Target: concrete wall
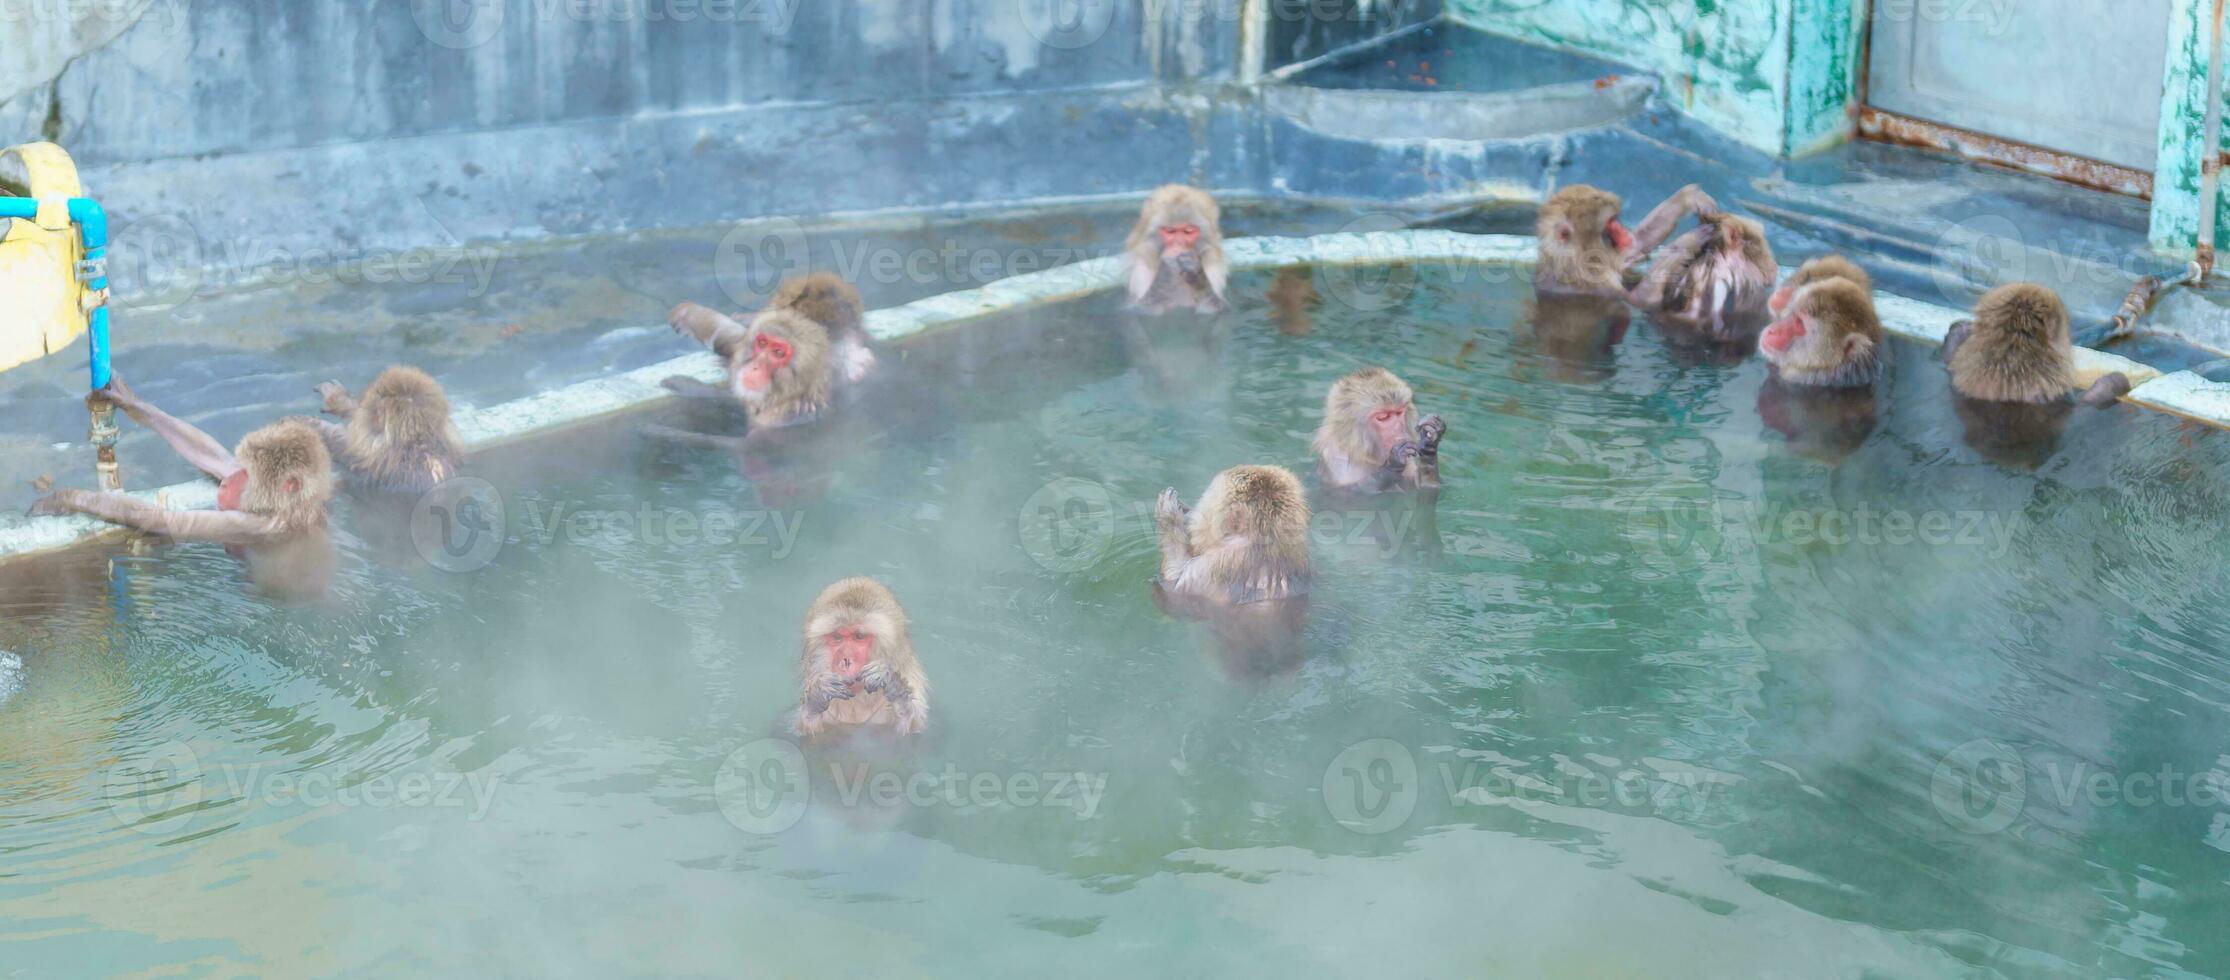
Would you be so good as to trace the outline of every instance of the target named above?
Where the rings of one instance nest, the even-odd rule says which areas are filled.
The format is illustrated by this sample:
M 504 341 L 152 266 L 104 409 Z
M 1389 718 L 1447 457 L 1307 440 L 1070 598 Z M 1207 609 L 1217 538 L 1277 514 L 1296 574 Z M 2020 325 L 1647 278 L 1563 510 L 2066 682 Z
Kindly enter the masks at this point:
M 1833 143 L 1849 134 L 1848 111 L 1856 90 L 1858 42 L 1865 0 L 1557 0 L 1446 0 L 1449 17 L 1479 29 L 1632 64 L 1662 75 L 1668 99 L 1700 120 L 1750 146 L 1775 154 L 1799 154 Z

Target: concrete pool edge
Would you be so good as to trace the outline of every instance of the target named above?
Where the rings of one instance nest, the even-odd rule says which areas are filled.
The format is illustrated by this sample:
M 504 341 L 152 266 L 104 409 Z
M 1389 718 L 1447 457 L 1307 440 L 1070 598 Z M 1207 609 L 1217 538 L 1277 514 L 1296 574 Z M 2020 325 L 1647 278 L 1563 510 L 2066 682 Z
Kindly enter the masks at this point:
M 468 451 L 475 452 L 655 405 L 677 397 L 659 382 L 677 374 L 712 383 L 721 380 L 721 366 L 710 352 L 695 352 L 612 376 L 590 379 L 494 406 L 459 410 L 454 421 Z M 1435 229 L 1339 232 L 1303 238 L 1262 237 L 1227 240 L 1226 254 L 1235 272 L 1305 265 L 1370 265 L 1406 261 L 1452 261 L 1485 264 L 1531 264 L 1536 240 L 1527 236 L 1481 235 Z M 1002 279 L 980 287 L 934 295 L 904 305 L 868 312 L 867 329 L 879 341 L 891 341 L 952 327 L 993 314 L 1073 299 L 1121 286 L 1120 257 L 1108 256 Z M 2107 371 L 2124 371 L 2136 386 L 2127 400 L 2144 407 L 2230 429 L 2230 384 L 2211 383 L 2188 371 L 2166 375 L 2117 355 L 2077 347 L 2076 370 L 2085 382 Z M 0 562 L 68 549 L 128 530 L 86 517 L 0 518 Z M 1880 292 L 1876 297 L 1886 330 L 1908 339 L 1939 345 L 1950 325 L 1966 312 Z M 199 480 L 132 493 L 172 509 L 214 508 L 216 484 Z

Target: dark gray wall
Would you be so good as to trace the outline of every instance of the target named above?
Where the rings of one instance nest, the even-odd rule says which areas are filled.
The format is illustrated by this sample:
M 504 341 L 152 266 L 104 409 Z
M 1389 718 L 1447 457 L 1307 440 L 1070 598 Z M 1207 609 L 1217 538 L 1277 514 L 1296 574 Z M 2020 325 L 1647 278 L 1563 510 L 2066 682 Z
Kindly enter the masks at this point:
M 1146 4 L 1114 0 L 368 0 L 151 0 L 138 20 L 114 40 L 80 56 L 52 83 L 34 87 L 0 106 L 0 132 L 39 132 L 59 99 L 62 140 L 88 164 L 262 150 L 630 115 L 779 103 L 885 102 L 1095 86 L 1182 82 L 1230 75 L 1238 49 L 1238 0 L 1173 0 Z
M 1442 12 L 1442 0 L 1267 0 L 1266 71 L 1301 63 L 1437 18 Z

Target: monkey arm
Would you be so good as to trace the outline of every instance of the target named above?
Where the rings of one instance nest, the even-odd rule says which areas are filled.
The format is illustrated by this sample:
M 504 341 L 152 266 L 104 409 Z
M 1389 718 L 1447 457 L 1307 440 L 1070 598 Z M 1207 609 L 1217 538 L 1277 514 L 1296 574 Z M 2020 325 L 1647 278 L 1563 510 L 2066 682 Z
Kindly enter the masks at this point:
M 713 385 L 682 375 L 674 375 L 662 380 L 661 385 L 683 397 L 695 399 L 734 400 L 728 389 Z
M 2120 372 L 2111 372 L 2102 376 L 2080 396 L 2080 401 L 2085 405 L 2095 408 L 2106 408 L 2114 405 L 2131 390 L 2132 386 L 2128 378 Z
M 221 482 L 241 468 L 230 451 L 208 434 L 140 399 L 118 379 L 114 379 L 109 387 L 88 396 L 88 402 L 105 400 L 124 410 L 128 417 L 155 432 L 181 457 L 212 478 Z
M 280 533 L 267 518 L 243 511 L 172 511 L 140 499 L 118 493 L 99 493 L 75 489 L 58 491 L 41 498 L 30 511 L 34 515 L 85 514 L 113 523 L 183 541 L 202 541 L 226 544 L 254 544 L 264 542 Z
M 744 333 L 748 330 L 735 320 L 708 308 L 692 303 L 683 303 L 674 307 L 669 314 L 669 323 L 676 329 L 688 335 L 708 348 L 719 351 L 716 340 L 724 332 Z
M 680 445 L 709 448 L 739 453 L 750 444 L 747 437 L 718 436 L 688 431 L 664 425 L 650 424 L 641 427 L 640 431 L 647 436 Z
M 1963 319 L 1953 323 L 1948 330 L 1944 341 L 1938 353 L 1939 359 L 1949 364 L 1958 349 L 1967 339 L 1973 327 L 1973 320 Z
M 1697 185 L 1691 184 L 1680 189 L 1650 212 L 1632 231 L 1634 242 L 1621 257 L 1625 268 L 1631 268 L 1647 257 L 1671 235 L 1672 231 L 1682 219 L 1692 214 L 1701 214 L 1718 211 L 1717 203 Z
M 1633 289 L 1628 298 L 1633 305 L 1644 310 L 1660 310 L 1666 301 L 1668 292 L 1693 264 L 1713 234 L 1710 229 L 1700 227 L 1675 238 L 1664 254 L 1653 261 L 1650 271 L 1643 281 Z
M 1179 581 L 1194 556 L 1191 551 L 1186 521 L 1189 511 L 1178 499 L 1174 489 L 1165 489 L 1157 501 L 1155 517 L 1162 555 L 1161 570 L 1162 581 L 1173 585 Z
M 335 381 L 328 381 L 321 384 L 315 389 L 322 397 L 322 410 L 326 413 L 345 419 L 351 417 L 357 409 L 358 404 L 346 387 Z
M 1420 423 L 1417 447 L 1417 484 L 1423 488 L 1437 488 L 1440 484 L 1438 449 L 1446 430 L 1446 422 L 1436 415 L 1429 416 Z

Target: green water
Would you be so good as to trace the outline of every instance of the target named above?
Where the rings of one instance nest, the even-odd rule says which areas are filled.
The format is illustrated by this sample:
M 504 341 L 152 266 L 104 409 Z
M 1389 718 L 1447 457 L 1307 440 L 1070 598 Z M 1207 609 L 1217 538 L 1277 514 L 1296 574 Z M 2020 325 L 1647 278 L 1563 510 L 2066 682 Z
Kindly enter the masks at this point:
M 627 420 L 476 461 L 505 502 L 508 538 L 482 566 L 451 572 L 417 565 L 347 512 L 344 570 L 326 603 L 287 608 L 250 596 L 221 550 L 190 546 L 45 566 L 0 582 L 0 645 L 24 662 L 0 715 L 0 974 L 906 974 L 1072 970 L 1089 975 L 2101 975 L 2230 974 L 2230 803 L 2191 784 L 2230 790 L 2230 588 L 2224 584 L 2230 441 L 2126 408 L 2077 418 L 2040 466 L 2011 469 L 1969 447 L 1927 350 L 1901 348 L 1848 455 L 1792 445 L 1760 419 L 1761 365 L 1717 363 L 1640 325 L 1597 359 L 1526 324 L 1527 288 L 1480 268 L 1424 268 L 1389 292 L 1330 276 L 1305 335 L 1273 327 L 1261 275 L 1237 279 L 1238 307 L 1216 328 L 1172 320 L 1125 339 L 1109 300 L 1033 312 L 908 344 L 895 397 L 830 432 L 852 448 L 834 463 L 754 462 L 646 443 Z M 1370 362 L 1394 367 L 1450 425 L 1436 528 L 1394 503 L 1321 516 L 1313 603 L 1297 663 L 1234 663 L 1202 626 L 1164 619 L 1147 595 L 1156 564 L 1148 507 L 1164 485 L 1190 498 L 1223 466 L 1268 460 L 1303 469 L 1324 387 Z M 881 576 L 910 607 L 940 735 L 916 758 L 871 771 L 931 774 L 894 798 L 845 797 L 862 755 L 805 757 L 811 803 L 787 811 L 756 790 L 787 773 L 769 734 L 794 698 L 798 620 L 820 586 L 851 573 Z

